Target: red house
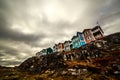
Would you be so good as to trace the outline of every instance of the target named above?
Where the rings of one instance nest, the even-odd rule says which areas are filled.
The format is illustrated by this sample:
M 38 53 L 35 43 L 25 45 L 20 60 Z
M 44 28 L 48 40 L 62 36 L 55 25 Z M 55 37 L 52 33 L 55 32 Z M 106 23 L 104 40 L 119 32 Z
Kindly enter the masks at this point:
M 95 38 L 92 32 L 92 29 L 85 29 L 83 32 L 86 43 L 89 43 L 95 40 Z

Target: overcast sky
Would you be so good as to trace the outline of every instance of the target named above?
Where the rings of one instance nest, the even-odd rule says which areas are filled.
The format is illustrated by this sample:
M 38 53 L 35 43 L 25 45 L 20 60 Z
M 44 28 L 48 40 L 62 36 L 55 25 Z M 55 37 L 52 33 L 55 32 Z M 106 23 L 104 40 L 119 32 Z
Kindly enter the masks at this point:
M 56 43 L 60 42 L 64 42 L 65 40 L 69 40 L 71 39 L 73 35 L 75 35 L 77 31 L 82 31 L 87 28 L 91 28 L 95 26 L 97 21 L 98 21 L 106 35 L 117 32 L 120 32 L 120 0 L 0 0 L 0 65 L 9 66 L 19 65 L 22 62 L 29 57 L 34 56 L 36 52 L 37 52 L 44 48 L 51 47 Z

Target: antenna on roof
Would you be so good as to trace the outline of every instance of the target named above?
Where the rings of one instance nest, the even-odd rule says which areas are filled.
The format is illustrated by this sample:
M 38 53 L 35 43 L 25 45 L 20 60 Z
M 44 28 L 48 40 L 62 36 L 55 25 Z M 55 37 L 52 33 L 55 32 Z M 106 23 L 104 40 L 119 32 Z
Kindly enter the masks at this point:
M 98 21 L 96 22 L 97 26 L 101 26 L 100 25 Z

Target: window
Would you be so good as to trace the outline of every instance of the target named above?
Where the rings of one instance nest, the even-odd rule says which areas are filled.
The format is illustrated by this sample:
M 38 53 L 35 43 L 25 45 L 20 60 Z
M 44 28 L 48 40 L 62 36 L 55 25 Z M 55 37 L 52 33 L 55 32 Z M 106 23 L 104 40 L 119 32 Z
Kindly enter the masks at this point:
M 87 35 L 89 35 L 89 32 L 87 32 Z
M 87 32 L 84 34 L 87 35 Z
M 90 36 L 92 40 L 92 38 L 94 37 Z
M 89 40 L 89 36 L 87 39 Z
M 89 36 L 90 41 L 91 40 L 91 36 Z
M 81 40 L 84 40 L 82 36 L 81 35 Z

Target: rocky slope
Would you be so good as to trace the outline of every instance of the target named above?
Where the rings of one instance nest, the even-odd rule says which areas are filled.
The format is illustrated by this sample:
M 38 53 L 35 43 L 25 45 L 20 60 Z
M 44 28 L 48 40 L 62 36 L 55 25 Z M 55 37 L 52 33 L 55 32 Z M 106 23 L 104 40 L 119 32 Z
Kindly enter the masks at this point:
M 68 52 L 57 53 L 53 53 L 45 56 L 39 57 L 35 57 L 35 56 L 30 58 L 26 60 L 18 67 L 20 71 L 26 71 L 33 74 L 37 73 L 43 75 L 47 75 L 47 77 L 51 77 L 55 79 L 56 78 L 58 77 L 59 79 L 59 76 L 65 77 L 69 78 L 72 76 L 77 76 L 76 80 L 78 79 L 87 80 L 89 77 L 90 79 L 88 80 L 102 80 L 100 79 L 108 80 L 112 79 L 114 80 L 118 80 L 120 79 L 119 74 L 120 76 L 120 32 L 119 32 L 117 33 L 116 33 L 106 36 L 102 39 L 101 40 L 97 40 L 78 49 L 74 49 Z M 95 78 L 98 77 L 98 79 Z M 64 79 L 68 80 L 66 78 Z M 68 76 L 70 77 L 67 77 Z

